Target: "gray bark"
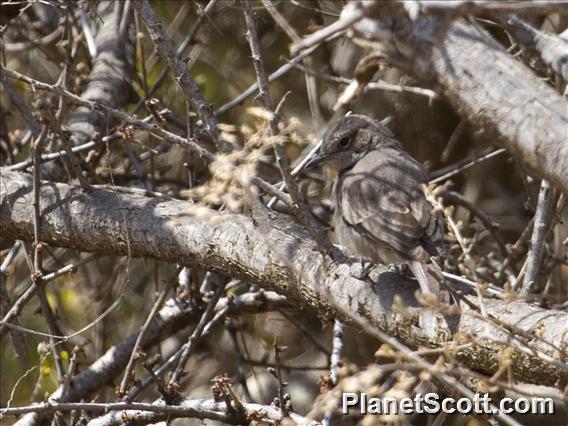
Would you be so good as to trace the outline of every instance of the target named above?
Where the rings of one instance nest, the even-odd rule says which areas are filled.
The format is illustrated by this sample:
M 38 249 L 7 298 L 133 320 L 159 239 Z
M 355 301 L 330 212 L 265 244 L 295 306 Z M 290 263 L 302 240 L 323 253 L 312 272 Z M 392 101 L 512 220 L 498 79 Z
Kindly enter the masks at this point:
M 131 79 L 135 76 L 134 63 L 134 48 L 133 41 L 128 30 L 124 36 L 120 34 L 119 30 L 123 16 L 121 3 L 104 1 L 99 4 L 97 11 L 103 22 L 95 38 L 97 52 L 87 84 L 81 95 L 82 99 L 103 104 L 115 109 L 122 109 L 130 102 L 135 102 L 137 95 L 131 84 Z M 71 136 L 70 141 L 74 147 L 85 143 L 92 139 L 100 138 L 109 133 L 110 129 L 118 123 L 116 118 L 84 106 L 78 106 L 71 113 L 67 122 L 67 126 Z M 65 175 L 60 162 L 51 162 L 43 165 L 44 175 L 54 179 L 61 180 Z
M 355 35 L 380 42 L 377 46 L 380 56 L 406 69 L 420 79 L 432 81 L 440 86 L 444 94 L 458 112 L 464 116 L 473 126 L 493 137 L 533 172 L 549 180 L 562 191 L 568 191 L 568 147 L 567 141 L 568 118 L 568 103 L 550 86 L 535 75 L 532 70 L 512 56 L 482 28 L 463 19 L 448 20 L 435 16 L 421 16 L 414 21 L 404 16 L 393 17 L 385 14 L 381 3 L 365 5 L 353 2 L 346 6 L 340 19 L 347 21 L 353 16 L 359 16 L 363 7 L 367 16 L 352 25 Z M 308 38 L 317 38 L 317 32 Z
M 568 41 L 554 34 L 547 33 L 534 28 L 524 21 L 515 16 L 510 16 L 501 20 L 505 22 L 516 41 L 531 52 L 539 55 L 543 62 L 552 70 L 564 79 L 568 83 Z
M 434 348 L 446 345 L 456 333 L 471 337 L 471 346 L 457 352 L 457 358 L 471 368 L 489 373 L 494 372 L 497 365 L 496 358 L 506 347 L 515 347 L 512 371 L 515 377 L 525 382 L 553 385 L 566 379 L 566 365 L 560 362 L 566 350 L 568 337 L 560 324 L 568 323 L 568 313 L 543 309 L 520 301 L 507 302 L 493 299 L 483 299 L 485 310 L 503 323 L 533 336 L 530 349 L 511 338 L 511 334 L 481 318 L 462 304 L 462 315 L 448 324 L 429 310 L 420 307 L 414 296 L 417 286 L 414 281 L 381 267 L 373 277 L 373 284 L 352 278 L 349 263 L 332 263 L 316 250 L 315 244 L 307 238 L 305 230 L 285 216 L 269 213 L 250 219 L 245 216 L 200 209 L 188 202 L 145 197 L 138 194 L 95 188 L 87 192 L 70 185 L 43 182 L 41 195 L 43 239 L 48 245 L 73 248 L 82 251 L 150 258 L 187 265 L 198 265 L 275 290 L 302 306 L 309 306 L 321 314 L 343 318 L 337 306 L 362 315 L 376 327 L 401 339 L 412 347 L 425 346 Z M 5 237 L 30 241 L 33 237 L 32 183 L 30 176 L 22 173 L 2 171 L 0 207 L 0 226 Z M 392 307 L 395 296 L 399 297 L 406 309 Z M 478 298 L 471 298 L 477 304 Z

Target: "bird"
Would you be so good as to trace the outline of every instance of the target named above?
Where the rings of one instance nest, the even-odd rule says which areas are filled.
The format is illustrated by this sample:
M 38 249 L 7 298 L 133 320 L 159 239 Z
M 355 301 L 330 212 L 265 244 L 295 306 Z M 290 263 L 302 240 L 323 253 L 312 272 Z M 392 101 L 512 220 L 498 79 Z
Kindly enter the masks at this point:
M 444 223 L 441 213 L 435 210 L 424 193 L 424 186 L 427 182 L 427 173 L 423 166 L 406 152 L 390 130 L 379 121 L 365 115 L 351 114 L 336 119 L 329 125 L 322 138 L 320 149 L 306 165 L 308 169 L 324 163 L 337 172 L 334 182 L 332 197 L 333 214 L 332 223 L 334 242 L 350 255 L 377 264 L 408 265 L 419 284 L 422 292 L 440 295 L 441 270 L 432 258 L 440 254 L 443 245 Z

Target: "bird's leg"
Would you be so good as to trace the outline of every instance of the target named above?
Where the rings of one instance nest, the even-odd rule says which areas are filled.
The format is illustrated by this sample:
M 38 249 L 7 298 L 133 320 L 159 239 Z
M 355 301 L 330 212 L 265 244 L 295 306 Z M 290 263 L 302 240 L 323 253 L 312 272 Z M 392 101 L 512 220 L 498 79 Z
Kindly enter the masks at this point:
M 365 262 L 364 258 L 359 258 L 359 263 L 353 264 L 350 273 L 352 277 L 360 280 L 364 280 L 369 277 L 369 275 L 374 266 L 371 262 Z

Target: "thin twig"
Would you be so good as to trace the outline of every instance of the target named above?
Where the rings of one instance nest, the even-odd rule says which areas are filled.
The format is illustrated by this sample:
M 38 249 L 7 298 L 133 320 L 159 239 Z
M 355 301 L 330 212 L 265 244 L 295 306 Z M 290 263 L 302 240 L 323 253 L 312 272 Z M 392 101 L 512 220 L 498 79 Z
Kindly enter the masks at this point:
M 9 311 L 5 314 L 0 323 L 0 337 L 2 337 L 7 330 L 8 326 L 18 317 L 24 307 L 35 295 L 38 289 L 38 287 L 33 281 L 30 286 L 25 291 L 12 305 Z M 68 265 L 58 270 L 43 276 L 42 279 L 43 284 L 52 280 L 64 274 L 75 272 L 80 265 L 91 261 L 97 258 L 95 254 L 87 257 L 80 262 Z
M 255 313 L 274 310 L 288 306 L 287 298 L 274 292 L 261 290 L 257 292 L 247 293 L 234 297 L 226 297 L 219 300 L 216 307 L 218 312 L 206 325 L 201 335 L 202 338 L 209 334 L 216 324 L 229 313 L 236 315 L 242 313 Z M 157 369 L 154 373 L 157 377 L 161 376 L 171 369 L 179 359 L 182 351 L 177 351 Z M 148 378 L 143 380 L 132 388 L 128 395 L 129 401 L 133 399 L 152 382 L 152 378 Z
M 65 394 L 70 385 L 78 364 L 78 360 L 81 355 L 83 355 L 83 349 L 76 345 L 73 349 L 67 373 L 65 376 L 62 386 L 62 394 Z
M 185 47 L 195 41 L 195 37 L 197 33 L 204 21 L 213 10 L 216 6 L 217 0 L 210 0 L 205 7 L 201 12 L 195 22 L 193 26 L 189 32 L 186 38 L 180 45 L 178 51 L 181 50 L 181 51 L 185 50 Z
M 6 286 L 6 279 L 8 275 L 8 270 L 10 265 L 15 258 L 19 250 L 22 245 L 22 241 L 16 241 L 8 252 L 0 267 L 0 313 L 4 316 L 11 306 L 11 299 Z M 28 353 L 25 340 L 23 334 L 17 330 L 11 329 L 9 331 L 11 341 L 17 358 L 21 358 L 26 357 Z M 13 320 L 15 325 L 18 325 L 17 318 Z M 4 327 L 0 326 L 0 333 Z
M 33 138 L 37 138 L 41 131 L 41 127 L 31 111 L 27 106 L 15 87 L 13 83 L 9 80 L 2 74 L 0 77 L 1 81 L 4 86 L 12 104 L 19 110 L 21 114 L 23 119 L 32 133 Z
M 274 145 L 275 157 L 280 169 L 287 190 L 290 195 L 293 202 L 292 210 L 301 222 L 303 223 L 311 237 L 316 241 L 320 250 L 326 253 L 334 253 L 333 247 L 311 215 L 307 207 L 301 198 L 298 187 L 289 170 L 289 166 L 284 147 L 277 142 Z M 247 0 L 241 0 L 244 15 L 247 29 L 246 38 L 248 39 L 260 94 L 265 108 L 271 115 L 269 122 L 270 131 L 272 136 L 278 136 L 278 130 L 277 123 L 278 117 L 278 113 L 273 111 L 273 106 L 272 99 L 268 90 L 269 79 L 266 74 L 264 67 L 258 39 L 254 15 Z
M 440 98 L 439 94 L 432 90 L 420 87 L 388 83 L 384 81 L 380 80 L 378 81 L 370 82 L 365 85 L 364 92 L 371 90 L 377 90 L 390 91 L 398 93 L 410 93 L 427 97 L 431 100 Z M 322 72 L 318 72 L 308 67 L 298 64 L 294 64 L 293 66 L 308 74 L 323 80 L 343 84 L 350 85 L 356 82 L 356 80 L 338 76 L 336 76 Z
M 34 142 L 32 154 L 33 172 L 33 197 L 34 217 L 33 221 L 34 229 L 34 244 L 35 248 L 34 265 L 34 273 L 41 275 L 41 248 L 40 244 L 41 240 L 41 217 L 40 194 L 41 183 L 40 178 L 41 153 L 43 146 L 48 134 L 48 126 L 44 125 L 38 137 Z
M 304 167 L 318 152 L 322 144 L 321 139 L 314 147 L 310 149 L 306 156 L 302 158 L 300 162 L 294 168 L 290 173 L 292 176 L 296 176 L 302 171 Z M 277 201 L 277 197 L 273 196 L 270 200 L 267 205 L 268 208 L 272 208 Z M 285 187 L 285 182 L 283 181 L 275 187 L 279 190 L 283 190 Z
M 285 310 L 279 310 L 279 313 L 285 317 L 289 321 L 297 328 L 317 347 L 319 351 L 328 356 L 332 356 L 330 352 L 318 339 L 318 337 L 313 334 L 306 326 L 292 315 L 288 314 Z
M 534 225 L 534 215 L 529 222 L 523 230 L 521 234 L 515 243 L 511 245 L 508 252 L 508 256 L 502 262 L 498 272 L 497 278 L 501 279 L 504 272 L 508 268 L 519 258 L 524 251 L 523 249 L 525 242 L 530 238 L 528 237 L 532 234 L 532 230 Z M 512 286 L 513 289 L 515 289 L 520 282 Z M 524 270 L 523 273 L 524 276 Z
M 160 20 L 147 0 L 137 0 L 131 4 L 141 16 L 144 21 L 154 45 L 162 58 L 166 61 L 175 80 L 178 84 L 194 110 L 202 119 L 213 141 L 221 152 L 226 152 L 230 148 L 225 144 L 221 143 L 217 126 L 217 120 L 210 106 L 203 97 L 196 83 L 187 71 L 187 67 L 178 56 L 171 39 L 165 30 Z
M 225 322 L 225 328 L 230 338 L 236 359 L 237 357 L 236 368 L 238 372 L 237 376 L 237 380 L 243 391 L 245 398 L 249 401 L 254 400 L 250 392 L 247 380 L 247 375 L 245 371 L 245 356 L 244 356 L 238 341 L 238 336 L 237 332 L 239 329 L 237 323 L 232 318 L 228 318 Z M 249 368 L 252 372 L 252 376 L 256 381 L 256 376 L 254 370 Z M 242 343 L 246 352 L 245 342 L 243 338 Z M 260 388 L 257 383 L 256 387 L 260 390 Z
M 89 24 L 88 17 L 83 8 L 80 8 L 80 20 L 82 27 L 84 36 L 86 40 L 89 53 L 91 57 L 91 61 L 95 59 L 97 55 L 97 47 L 96 43 L 95 38 Z
M 121 300 L 122 294 L 115 300 L 111 306 L 110 306 L 102 313 L 96 318 L 88 324 L 79 330 L 72 333 L 68 335 L 63 335 L 59 332 L 55 333 L 45 333 L 34 330 L 16 325 L 12 323 L 1 323 L 5 327 L 12 328 L 18 330 L 31 334 L 39 336 L 49 337 L 51 339 L 56 339 L 60 340 L 64 342 L 74 337 L 83 333 L 98 323 L 114 310 Z
M 330 39 L 330 38 L 341 34 L 352 25 L 360 20 L 364 17 L 365 13 L 363 8 L 356 8 L 348 15 L 342 16 L 336 21 L 330 25 L 312 34 L 300 41 L 292 45 L 290 50 L 292 54 L 296 54 L 304 49 L 308 49 L 325 41 Z
M 182 346 L 178 364 L 169 382 L 169 386 L 171 386 L 175 383 L 178 383 L 184 374 L 184 369 L 193 349 L 201 337 L 204 329 L 213 316 L 214 309 L 225 289 L 225 284 L 219 284 L 213 296 L 193 332 L 186 343 Z
M 506 148 L 499 148 L 481 156 L 471 160 L 466 159 L 459 162 L 446 168 L 439 170 L 431 174 L 433 176 L 429 181 L 430 184 L 435 183 L 439 183 L 464 171 L 482 162 L 506 152 Z
M 135 363 L 138 358 L 143 339 L 145 338 L 148 329 L 154 318 L 162 306 L 171 287 L 171 283 L 170 280 L 166 280 L 164 287 L 153 306 L 140 331 L 136 340 L 131 356 L 125 369 L 124 375 L 119 388 L 118 393 L 119 397 L 124 397 L 128 386 L 131 380 L 132 371 Z
M 330 359 L 330 374 L 329 378 L 330 386 L 334 387 L 338 384 L 339 376 L 339 370 L 340 361 L 343 349 L 343 342 L 344 324 L 338 319 L 334 320 L 333 335 L 332 351 Z M 325 426 L 330 426 L 333 414 L 333 409 L 329 409 L 324 413 L 323 424 Z
M 457 283 L 463 284 L 469 287 L 473 290 L 476 291 L 481 285 L 464 277 L 443 271 L 442 270 L 442 275 L 447 278 Z M 485 291 L 490 294 L 498 296 L 503 294 L 503 290 L 490 283 Z
M 444 190 L 440 194 L 444 200 L 458 204 L 472 213 L 484 226 L 491 234 L 494 238 L 498 245 L 501 256 L 506 257 L 509 253 L 504 240 L 498 232 L 499 224 L 493 221 L 483 210 L 460 194 L 454 191 Z
M 273 346 L 274 350 L 275 364 L 275 368 L 269 368 L 269 372 L 273 374 L 277 380 L 278 388 L 278 398 L 282 412 L 284 417 L 288 416 L 289 408 L 289 401 L 290 399 L 288 394 L 284 393 L 284 389 L 289 384 L 283 380 L 280 358 L 280 353 L 286 351 L 287 347 L 282 346 L 278 346 L 277 342 L 275 341 Z
M 527 259 L 527 264 L 526 271 L 522 286 L 519 291 L 520 295 L 526 297 L 533 291 L 537 281 L 537 277 L 539 273 L 542 259 L 544 240 L 545 239 L 554 210 L 554 191 L 551 185 L 547 180 L 543 179 L 541 183 L 534 223 L 533 232 L 530 243 L 530 247 Z
M 16 257 L 20 248 L 22 245 L 22 241 L 18 240 L 13 245 L 10 249 L 8 253 L 3 260 L 0 266 L 0 273 L 5 274 L 9 273 L 8 272 L 9 267 L 12 262 Z
M 268 81 L 271 82 L 279 78 L 285 74 L 290 70 L 298 63 L 315 51 L 320 46 L 317 44 L 299 54 L 268 76 Z M 215 115 L 219 116 L 220 115 L 237 105 L 241 104 L 245 100 L 258 92 L 258 83 L 255 83 L 250 86 L 242 93 L 232 100 L 223 105 L 215 111 Z
M 111 142 L 123 139 L 123 132 L 116 132 L 96 140 L 92 140 L 83 144 L 71 147 L 71 153 L 78 153 L 90 150 L 101 145 L 107 145 Z M 42 154 L 41 161 L 43 163 L 67 156 L 69 152 L 68 150 L 62 150 L 47 154 Z M 16 163 L 5 167 L 5 170 L 12 171 L 17 171 L 24 170 L 32 165 L 32 159 L 31 159 Z M 152 114 L 142 119 L 143 122 L 149 123 L 155 118 Z M 161 116 L 170 113 L 169 109 L 165 108 L 156 113 Z M 155 149 L 158 154 L 160 151 L 159 147 Z M 143 159 L 141 155 L 141 160 Z
M 462 118 L 452 133 L 444 150 L 441 155 L 440 159 L 442 162 L 446 162 L 451 154 L 456 144 L 459 140 L 463 134 L 467 124 L 466 120 Z
M 32 281 L 38 290 L 37 292 L 42 312 L 48 326 L 50 334 L 57 334 L 57 326 L 46 296 L 42 281 L 43 275 L 42 252 L 46 245 L 42 242 L 41 223 L 41 209 L 40 198 L 41 184 L 40 175 L 41 163 L 40 159 L 43 146 L 48 134 L 48 125 L 44 124 L 38 137 L 34 142 L 32 154 L 33 166 L 33 206 L 34 216 L 33 220 L 34 230 L 34 246 L 33 268 L 31 276 Z M 54 338 L 50 337 L 51 348 L 54 359 L 59 382 L 63 384 L 64 376 L 64 370 L 61 355 L 58 348 L 55 344 Z
M 184 39 L 177 48 L 176 51 L 176 55 L 182 55 L 189 45 L 195 42 L 195 37 L 197 33 L 204 21 L 204 19 L 214 8 L 217 0 L 210 0 L 206 7 L 201 13 L 192 28 Z M 140 100 L 133 110 L 133 114 L 137 112 L 144 104 L 148 97 L 154 95 L 156 91 L 160 88 L 162 84 L 165 80 L 168 74 L 168 67 L 163 67 L 151 87 L 145 90 L 146 98 Z M 143 70 L 147 68 L 145 62 L 143 65 Z
M 315 125 L 315 130 L 318 130 L 322 121 L 322 115 L 317 94 L 317 87 L 315 77 L 306 73 L 305 76 L 308 98 L 310 109 Z M 301 38 L 295 30 L 274 5 L 271 0 L 262 0 L 263 5 L 270 14 L 274 20 L 284 31 L 293 42 L 297 42 L 301 41 Z M 307 68 L 312 65 L 312 57 L 306 57 L 303 61 Z
M 289 365 L 281 364 L 280 366 L 282 370 L 297 371 L 328 371 L 330 366 L 315 366 L 310 364 L 306 365 Z M 276 364 L 261 360 L 245 359 L 243 361 L 248 364 L 255 367 L 270 367 L 275 368 Z

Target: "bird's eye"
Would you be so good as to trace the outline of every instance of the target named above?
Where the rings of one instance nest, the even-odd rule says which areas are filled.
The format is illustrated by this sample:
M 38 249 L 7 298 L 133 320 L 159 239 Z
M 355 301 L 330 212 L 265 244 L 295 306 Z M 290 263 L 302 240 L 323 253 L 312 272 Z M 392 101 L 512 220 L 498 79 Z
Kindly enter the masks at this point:
M 346 137 L 341 138 L 339 141 L 339 145 L 342 147 L 347 147 L 351 142 L 351 137 L 346 136 Z

